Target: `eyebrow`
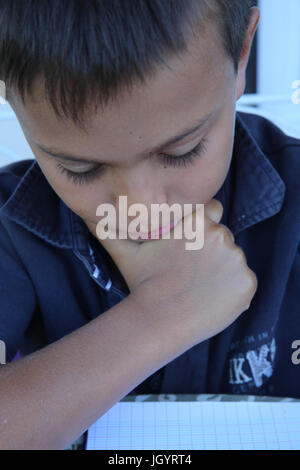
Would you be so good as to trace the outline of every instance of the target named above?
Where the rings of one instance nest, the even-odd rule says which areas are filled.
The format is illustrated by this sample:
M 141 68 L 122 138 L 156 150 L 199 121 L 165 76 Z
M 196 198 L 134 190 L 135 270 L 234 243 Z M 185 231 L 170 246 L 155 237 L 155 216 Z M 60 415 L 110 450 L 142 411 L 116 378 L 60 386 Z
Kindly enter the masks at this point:
M 192 127 L 186 128 L 179 134 L 168 140 L 160 144 L 148 152 L 146 152 L 150 154 L 161 151 L 162 148 L 169 146 L 173 144 L 177 143 L 196 131 L 202 129 L 210 120 L 215 112 L 210 112 L 192 125 Z M 55 158 L 61 159 L 66 161 L 70 161 L 80 163 L 108 164 L 108 162 L 97 160 L 93 160 L 88 158 L 84 158 L 77 156 L 57 151 L 55 149 L 47 148 L 35 142 L 35 145 L 47 154 Z

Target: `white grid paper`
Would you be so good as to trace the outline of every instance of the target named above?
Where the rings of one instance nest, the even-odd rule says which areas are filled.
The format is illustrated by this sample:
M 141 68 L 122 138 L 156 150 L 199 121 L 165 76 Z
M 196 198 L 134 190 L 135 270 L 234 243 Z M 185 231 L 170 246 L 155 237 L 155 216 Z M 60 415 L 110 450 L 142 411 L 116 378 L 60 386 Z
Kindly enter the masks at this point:
M 89 428 L 86 450 L 93 450 L 141 450 L 145 449 L 160 450 L 172 449 L 181 450 L 259 450 L 300 450 L 300 403 L 288 402 L 165 402 L 119 402 Z

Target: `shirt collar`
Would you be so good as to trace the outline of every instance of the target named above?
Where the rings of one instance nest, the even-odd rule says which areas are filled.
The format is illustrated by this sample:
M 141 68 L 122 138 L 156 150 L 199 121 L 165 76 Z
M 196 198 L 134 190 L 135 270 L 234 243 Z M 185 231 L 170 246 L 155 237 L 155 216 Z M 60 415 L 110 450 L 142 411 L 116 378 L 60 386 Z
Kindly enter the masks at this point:
M 221 222 L 226 224 L 235 234 L 255 224 L 276 214 L 280 209 L 283 203 L 285 192 L 285 186 L 280 176 L 262 150 L 239 112 L 236 116 L 233 156 L 229 171 L 221 188 L 215 197 L 223 203 L 224 213 Z M 37 161 L 34 160 L 7 201 L 0 209 L 0 215 L 4 215 L 56 247 L 89 251 L 88 244 L 88 238 L 89 232 L 83 220 L 65 205 L 47 181 L 40 168 Z
M 223 185 L 215 197 L 223 204 L 224 210 L 223 216 L 221 222 L 228 226 L 234 235 L 278 213 L 282 207 L 286 191 L 286 187 L 280 176 L 263 151 L 258 141 L 253 135 L 243 116 L 248 116 L 244 113 L 237 113 L 232 161 L 230 168 Z M 263 132 L 258 137 L 261 143 L 265 138 Z
M 46 179 L 39 166 L 37 160 L 33 160 L 31 164 L 22 178 L 17 185 L 10 197 L 0 209 L 0 214 L 21 225 L 36 235 L 48 242 L 56 246 L 63 248 L 73 248 L 73 240 L 70 222 L 70 217 L 71 211 L 57 195 Z

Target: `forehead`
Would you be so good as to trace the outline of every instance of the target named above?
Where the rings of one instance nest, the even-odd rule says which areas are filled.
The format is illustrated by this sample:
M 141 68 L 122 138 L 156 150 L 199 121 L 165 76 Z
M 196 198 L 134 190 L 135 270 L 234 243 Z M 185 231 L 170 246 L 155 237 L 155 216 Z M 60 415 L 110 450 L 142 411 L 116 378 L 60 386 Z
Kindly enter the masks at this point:
M 180 129 L 180 124 L 192 122 L 208 113 L 222 101 L 224 89 L 232 80 L 234 75 L 232 62 L 224 52 L 215 28 L 206 28 L 207 32 L 191 42 L 187 53 L 167 59 L 168 68 L 159 68 L 145 85 L 135 84 L 130 92 L 123 92 L 110 104 L 95 113 L 87 114 L 84 122 L 87 132 L 84 132 L 69 119 L 59 120 L 49 104 L 44 98 L 41 84 L 37 82 L 33 97 L 27 97 L 25 106 L 15 94 L 13 106 L 27 137 L 44 146 L 65 150 L 81 152 L 85 155 L 95 155 L 100 144 L 104 148 L 126 142 L 134 142 L 134 151 L 140 144 L 140 150 L 165 137 L 165 131 L 171 135 Z

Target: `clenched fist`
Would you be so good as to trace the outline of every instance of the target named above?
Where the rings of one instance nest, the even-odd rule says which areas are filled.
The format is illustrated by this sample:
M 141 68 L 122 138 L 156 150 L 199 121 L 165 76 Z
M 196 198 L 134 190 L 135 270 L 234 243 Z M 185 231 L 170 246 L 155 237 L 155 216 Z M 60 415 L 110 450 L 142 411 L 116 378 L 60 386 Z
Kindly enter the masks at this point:
M 257 288 L 257 278 L 253 271 L 249 269 L 245 256 L 241 248 L 237 246 L 230 230 L 219 222 L 223 213 L 223 206 L 213 198 L 204 208 L 204 247 L 199 250 L 189 250 L 185 249 L 186 239 L 180 223 L 171 230 L 184 234 L 180 239 L 172 236 L 168 239 L 151 240 L 141 243 L 130 239 L 124 240 L 100 240 L 100 242 L 112 257 L 128 285 L 130 292 L 140 304 L 141 309 L 147 309 L 157 327 L 176 324 L 176 334 L 173 339 L 177 349 L 183 351 L 220 332 L 236 320 L 238 316 L 248 308 Z M 184 218 L 200 217 L 200 212 L 195 211 Z

